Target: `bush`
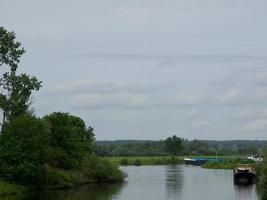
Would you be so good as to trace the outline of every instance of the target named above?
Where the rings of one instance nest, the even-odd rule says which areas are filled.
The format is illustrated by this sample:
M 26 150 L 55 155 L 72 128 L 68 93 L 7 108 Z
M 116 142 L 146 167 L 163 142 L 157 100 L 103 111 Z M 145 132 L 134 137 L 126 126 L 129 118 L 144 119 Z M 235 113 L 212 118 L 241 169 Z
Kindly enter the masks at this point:
M 46 128 L 42 120 L 37 118 L 33 116 L 26 115 L 14 119 L 6 126 L 5 130 L 1 136 L 0 145 L 0 176 L 4 179 L 10 181 L 14 181 L 20 183 L 32 185 L 38 185 L 42 184 L 42 178 L 41 167 L 45 162 L 47 153 L 48 145 L 48 133 Z
M 96 156 L 90 156 L 85 159 L 83 163 L 83 171 L 87 178 L 99 182 L 103 183 L 106 182 L 120 182 L 124 180 L 125 174 L 116 166 L 110 163 L 108 160 L 104 159 L 97 158 Z
M 0 195 L 4 195 L 17 194 L 25 192 L 27 190 L 23 187 L 15 184 L 13 184 L 6 182 L 0 180 Z
M 134 162 L 134 165 L 137 166 L 141 166 L 142 164 L 140 159 L 136 159 Z
M 91 127 L 87 128 L 84 121 L 81 118 L 65 113 L 56 112 L 46 116 L 43 118 L 46 124 L 49 129 L 50 136 L 49 144 L 51 149 L 50 150 L 48 161 L 50 165 L 57 168 L 61 168 L 67 170 L 74 169 L 78 169 L 84 156 L 89 153 L 91 153 L 92 143 L 94 139 L 93 129 Z
M 52 168 L 48 165 L 46 164 L 42 167 L 42 171 L 44 180 L 44 186 L 52 186 L 63 187 L 67 187 L 71 186 L 71 176 L 66 172 L 65 171 L 53 168 Z
M 129 164 L 128 159 L 125 158 L 121 160 L 120 163 L 122 165 L 128 165 Z

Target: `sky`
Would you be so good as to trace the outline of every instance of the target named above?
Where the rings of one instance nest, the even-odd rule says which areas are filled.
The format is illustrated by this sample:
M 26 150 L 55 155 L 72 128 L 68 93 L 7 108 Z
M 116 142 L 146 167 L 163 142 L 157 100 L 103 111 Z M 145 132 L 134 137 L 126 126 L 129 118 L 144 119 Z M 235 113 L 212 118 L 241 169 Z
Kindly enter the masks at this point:
M 87 125 L 94 127 L 97 140 L 146 139 L 158 140 L 174 135 L 189 139 L 214 139 L 218 140 L 241 139 L 262 140 L 267 138 L 267 4 L 267 0 L 107 0 L 26 0 L 0 0 L 0 25 L 15 32 L 18 40 L 27 51 L 21 59 L 19 70 L 38 77 L 43 83 L 43 88 L 33 94 L 33 106 L 37 115 L 41 117 L 55 111 L 68 112 L 84 119 Z

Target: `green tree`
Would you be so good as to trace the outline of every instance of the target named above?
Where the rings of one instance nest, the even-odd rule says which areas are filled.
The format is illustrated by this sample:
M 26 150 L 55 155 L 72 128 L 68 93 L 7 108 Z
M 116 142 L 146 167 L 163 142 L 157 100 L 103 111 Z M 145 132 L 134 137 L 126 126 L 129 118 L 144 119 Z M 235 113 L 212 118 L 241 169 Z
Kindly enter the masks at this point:
M 176 155 L 180 153 L 183 148 L 183 140 L 175 135 L 171 137 L 169 137 L 164 141 L 166 150 L 172 155 Z
M 17 118 L 12 119 L 6 127 L 5 132 L 1 135 L 0 146 L 0 177 L 7 180 L 21 183 L 32 184 L 36 184 L 38 185 L 42 183 L 42 167 L 46 160 L 47 151 L 48 147 L 48 131 L 44 124 L 42 120 L 30 115 L 25 115 Z
M 14 32 L 10 32 L 3 27 L 0 27 L 0 66 L 5 65 L 9 66 L 11 72 L 16 72 L 18 65 L 18 64 L 20 61 L 19 59 L 24 52 L 25 54 L 25 49 L 21 47 L 21 43 L 20 43 L 16 41 L 15 42 L 16 36 Z
M 80 118 L 66 113 L 56 112 L 51 114 L 44 117 L 44 120 L 48 127 L 50 132 L 50 144 L 49 161 L 52 166 L 65 169 L 70 169 L 79 167 L 84 156 L 91 153 L 94 138 L 93 129 L 92 127 L 87 128 L 84 121 Z
M 32 77 L 26 74 L 17 74 L 17 69 L 20 59 L 21 55 L 26 52 L 19 42 L 15 41 L 16 37 L 14 32 L 7 31 L 4 27 L 0 27 L 0 67 L 6 67 L 2 69 L 3 73 L 0 78 L 0 87 L 1 91 L 0 98 L 0 108 L 2 111 L 2 133 L 5 126 L 5 124 L 13 118 L 18 116 L 23 115 L 29 111 L 30 101 L 30 97 L 33 90 L 39 90 L 41 86 L 41 82 L 36 77 Z

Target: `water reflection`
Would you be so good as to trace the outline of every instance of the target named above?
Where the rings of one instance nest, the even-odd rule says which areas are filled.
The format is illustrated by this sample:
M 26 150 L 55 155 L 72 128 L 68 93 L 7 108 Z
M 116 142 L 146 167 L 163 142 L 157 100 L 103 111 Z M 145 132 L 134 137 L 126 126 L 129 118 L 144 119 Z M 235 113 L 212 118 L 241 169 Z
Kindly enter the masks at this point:
M 23 196 L 9 196 L 1 198 L 0 199 L 1 200 L 89 200 L 87 199 L 94 200 L 107 200 L 116 199 L 116 198 L 120 193 L 123 186 L 123 184 L 117 184 L 113 185 L 90 185 L 72 189 L 68 190 L 58 190 L 43 192 L 38 192 L 30 194 Z
M 233 182 L 233 175 L 231 170 L 213 170 L 203 169 L 200 167 L 176 165 L 170 165 L 168 166 L 142 166 L 138 167 L 134 166 L 130 166 L 121 168 L 128 174 L 128 176 L 125 183 L 121 185 L 90 185 L 69 190 L 58 190 L 32 194 L 22 197 L 14 196 L 0 197 L 0 200 L 146 200 L 150 199 L 157 200 L 197 200 L 211 199 L 222 200 L 259 200 L 256 190 L 256 185 L 245 186 L 235 186 Z
M 257 195 L 255 191 L 256 191 L 256 185 L 254 184 L 252 185 L 248 185 L 244 186 L 240 185 L 234 185 L 235 195 L 235 199 L 238 200 L 245 200 L 256 199 L 257 197 Z
M 166 190 L 168 198 L 173 199 L 175 199 L 175 197 L 180 197 L 181 195 L 183 184 L 184 178 L 184 174 L 183 169 L 181 166 L 175 165 L 168 165 L 170 166 L 166 166 L 166 173 L 165 171 L 166 179 L 165 181 L 166 185 Z

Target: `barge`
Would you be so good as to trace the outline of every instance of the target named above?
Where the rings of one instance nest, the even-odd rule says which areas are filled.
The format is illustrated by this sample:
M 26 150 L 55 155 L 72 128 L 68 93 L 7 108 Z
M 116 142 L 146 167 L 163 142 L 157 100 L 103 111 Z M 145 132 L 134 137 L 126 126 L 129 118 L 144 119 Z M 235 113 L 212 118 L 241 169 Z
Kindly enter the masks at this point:
M 234 180 L 234 184 L 242 184 L 247 185 L 251 184 L 255 182 L 257 177 L 256 174 L 255 169 L 254 171 L 253 165 L 249 164 L 237 164 L 234 170 L 233 171 Z
M 222 158 L 206 158 L 198 157 L 196 158 L 184 158 L 184 164 L 189 165 L 195 165 L 200 166 L 208 162 L 224 161 L 226 159 Z

